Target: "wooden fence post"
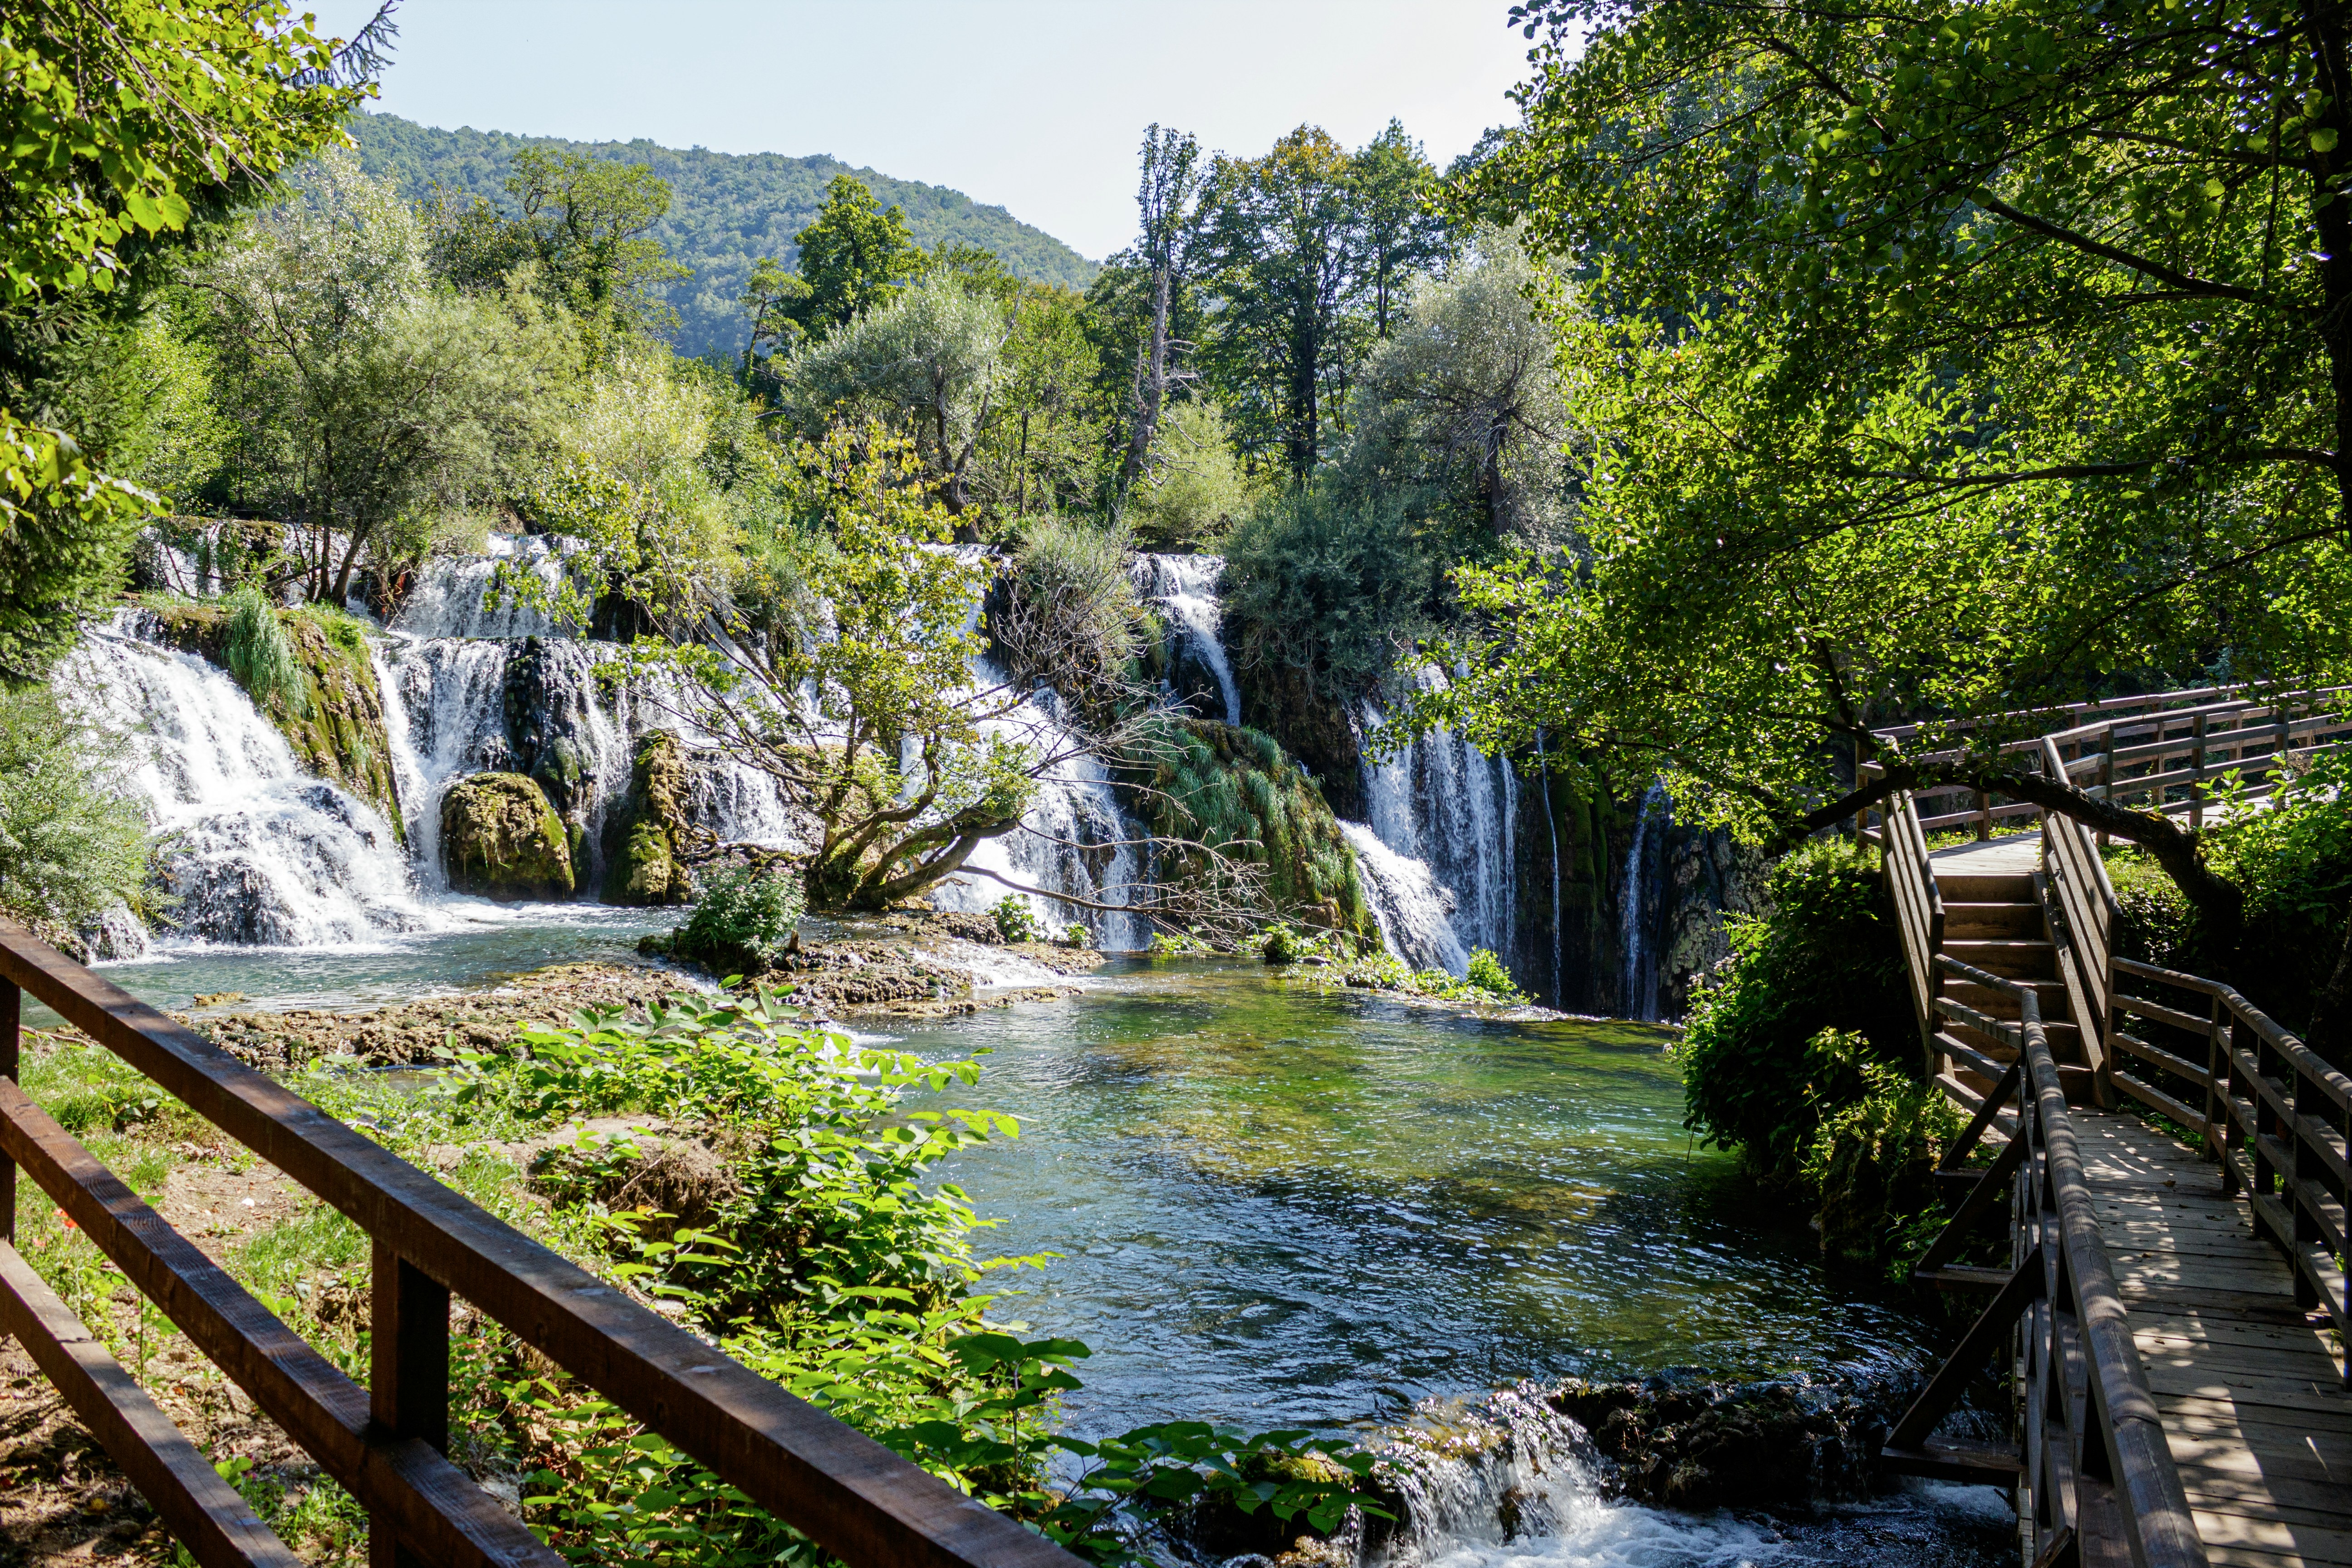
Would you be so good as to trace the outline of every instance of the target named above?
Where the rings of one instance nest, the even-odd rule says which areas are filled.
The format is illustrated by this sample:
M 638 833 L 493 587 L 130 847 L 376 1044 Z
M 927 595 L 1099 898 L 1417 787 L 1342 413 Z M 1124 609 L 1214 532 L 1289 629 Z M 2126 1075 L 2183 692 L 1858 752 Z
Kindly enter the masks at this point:
M 2102 800 L 2112 805 L 2114 796 L 2116 736 L 2114 723 L 2110 721 L 2105 728 L 2103 750 L 2099 776 Z M 2097 846 L 2103 850 L 2109 845 L 2109 834 L 2102 827 L 2097 836 Z
M 371 1354 L 371 1413 L 375 1422 L 396 1436 L 418 1438 L 445 1455 L 448 1448 L 449 1291 L 380 1240 L 373 1247 L 373 1312 Z M 426 1568 L 422 1559 L 399 1546 L 387 1517 L 371 1518 L 370 1568 Z
M 20 1078 L 21 1020 L 22 991 L 14 981 L 0 980 L 0 1077 L 14 1081 Z M 0 1154 L 0 1240 L 13 1244 L 15 1236 L 16 1167 L 5 1154 Z
M 2203 782 L 2207 761 L 2208 716 L 2201 711 L 2194 718 L 2191 759 L 2193 776 L 2189 785 L 2189 813 L 2191 832 L 2200 831 L 2202 826 Z

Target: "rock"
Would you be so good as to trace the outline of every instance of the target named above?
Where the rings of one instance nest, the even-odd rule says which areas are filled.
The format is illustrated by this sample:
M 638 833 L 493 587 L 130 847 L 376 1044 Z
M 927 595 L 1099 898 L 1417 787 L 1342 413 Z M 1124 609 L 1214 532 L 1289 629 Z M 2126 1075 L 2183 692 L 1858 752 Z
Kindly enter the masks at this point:
M 594 698 L 593 655 L 579 643 L 534 637 L 523 639 L 507 663 L 502 697 L 508 738 L 517 771 L 535 781 L 563 824 L 575 888 L 593 885 L 595 868 L 589 832 L 597 804 L 596 780 L 591 768 L 599 721 Z
M 445 866 L 453 889 L 505 900 L 570 898 L 575 890 L 573 858 L 566 826 L 536 781 L 518 773 L 482 773 L 458 782 L 443 796 L 441 835 Z
M 630 786 L 622 808 L 608 820 L 605 830 L 606 867 L 602 894 L 604 903 L 632 907 L 680 905 L 693 901 L 695 887 L 683 861 L 690 827 L 686 808 L 689 781 L 687 748 L 674 732 L 656 729 L 642 738 L 635 756 Z
M 1594 1384 L 1571 1378 L 1552 1390 L 1548 1402 L 1582 1426 L 1598 1450 L 1616 1465 L 1613 1489 L 1654 1505 L 1701 1512 L 1726 1506 L 1795 1507 L 1867 1497 L 1874 1477 L 1873 1461 L 1895 1411 L 1907 1402 L 1912 1384 L 1891 1378 L 1882 1386 L 1855 1387 L 1801 1380 L 1729 1385 L 1655 1378 L 1643 1383 Z
M 1362 821 L 1367 814 L 1361 792 L 1362 761 L 1356 730 L 1343 706 L 1321 690 L 1313 673 L 1272 658 L 1240 669 L 1244 721 L 1248 727 L 1272 736 L 1316 778 L 1333 812 L 1349 820 Z

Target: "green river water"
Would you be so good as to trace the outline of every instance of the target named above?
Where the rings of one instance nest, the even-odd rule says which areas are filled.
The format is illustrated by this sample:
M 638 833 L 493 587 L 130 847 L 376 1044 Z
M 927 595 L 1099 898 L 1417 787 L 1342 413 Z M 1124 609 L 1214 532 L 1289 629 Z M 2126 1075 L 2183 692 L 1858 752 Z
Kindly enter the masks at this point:
M 1339 989 L 1249 962 L 1118 960 L 1094 975 L 1080 996 L 917 1026 L 862 1023 L 859 1038 L 940 1058 L 985 1052 L 980 1086 L 940 1098 L 1018 1115 L 1022 1135 L 959 1154 L 946 1172 L 997 1225 L 979 1238 L 986 1255 L 1060 1254 L 1044 1271 L 1021 1270 L 1001 1314 L 1095 1347 L 1067 1418 L 1080 1433 L 1106 1433 L 1161 1417 L 1340 1429 L 1398 1421 L 1430 1396 L 1471 1396 L 1530 1377 L 1644 1375 L 1680 1368 L 1739 1379 L 1916 1367 L 1941 1337 L 1883 1286 L 1825 1272 L 1802 1219 L 1763 1199 L 1727 1155 L 1698 1148 L 1681 1126 L 1681 1090 L 1661 1027 L 1629 1023 L 1507 1020 Z M 2000 1561 L 2006 1504 L 1993 1493 L 1927 1487 L 1801 1523 L 1718 1516 L 1699 1521 L 1610 1503 L 1561 1480 L 1552 1526 L 1537 1540 L 1430 1542 L 1422 1556 L 1446 1568 L 1582 1568 L 1876 1562 L 1971 1567 Z M 655 921 L 633 912 L 566 906 L 514 912 L 481 928 L 343 952 L 216 949 L 108 967 L 118 984 L 168 1007 L 203 992 L 241 990 L 258 1006 L 362 1005 L 467 985 L 550 962 L 622 956 Z

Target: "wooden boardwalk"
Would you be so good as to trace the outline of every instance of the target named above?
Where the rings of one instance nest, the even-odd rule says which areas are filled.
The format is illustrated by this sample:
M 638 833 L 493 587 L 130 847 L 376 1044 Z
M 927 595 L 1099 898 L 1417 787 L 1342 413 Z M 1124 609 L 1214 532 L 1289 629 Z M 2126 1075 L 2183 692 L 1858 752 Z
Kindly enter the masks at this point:
M 2221 1165 L 2153 1126 L 2128 1098 L 2109 1094 L 2110 1107 L 2093 1105 L 2092 1070 L 2082 1055 L 2084 985 L 2063 981 L 2054 933 L 2045 918 L 2043 835 L 2038 828 L 1927 853 L 1924 867 L 1943 898 L 1946 952 L 2037 988 L 2046 1010 L 2063 1021 L 2048 1031 L 2061 1065 L 2095 1215 L 2196 1530 L 2211 1564 L 2265 1568 L 2306 1564 L 2352 1568 L 2352 1394 L 2345 1387 L 2345 1348 L 2328 1311 L 2298 1305 L 2291 1267 L 2278 1247 L 2258 1233 L 2246 1193 L 2225 1194 Z M 2016 1056 L 1987 1031 L 1952 1023 L 1937 1038 L 1951 1050 L 1942 1081 L 1967 1106 L 1991 1087 L 1987 1069 L 1971 1070 L 1954 1058 L 1964 1048 L 2001 1063 Z M 1946 993 L 2006 1018 L 2017 1008 L 1986 985 L 1947 982 Z
M 2273 1568 L 2300 1563 L 2352 1565 L 2352 1394 L 2345 1390 L 2343 1350 L 2324 1310 L 2307 1315 L 2295 1303 L 2289 1269 L 2277 1249 L 2253 1234 L 2245 1197 L 2222 1194 L 2219 1167 L 2128 1112 L 2076 1109 L 2074 1118 L 2103 1233 L 2136 1341 L 2200 1534 L 2213 1563 Z

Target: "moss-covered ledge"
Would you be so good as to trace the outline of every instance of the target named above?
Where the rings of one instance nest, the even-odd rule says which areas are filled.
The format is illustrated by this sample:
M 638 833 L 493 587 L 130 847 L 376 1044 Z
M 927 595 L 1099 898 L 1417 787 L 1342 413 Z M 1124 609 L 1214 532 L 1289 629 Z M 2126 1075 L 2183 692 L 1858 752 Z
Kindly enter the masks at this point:
M 404 844 L 402 817 L 378 682 L 361 622 L 332 609 L 308 606 L 278 613 L 303 674 L 308 713 L 298 712 L 284 693 L 271 693 L 257 707 L 287 739 L 299 766 L 369 801 L 383 812 Z M 153 639 L 227 669 L 226 644 L 231 612 L 223 604 L 174 602 L 147 604 Z

